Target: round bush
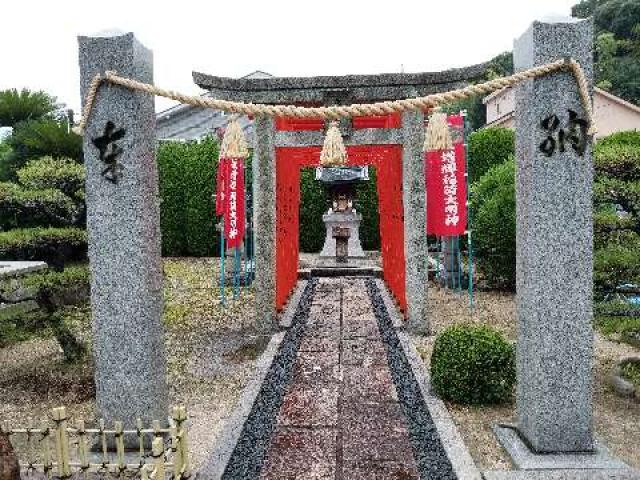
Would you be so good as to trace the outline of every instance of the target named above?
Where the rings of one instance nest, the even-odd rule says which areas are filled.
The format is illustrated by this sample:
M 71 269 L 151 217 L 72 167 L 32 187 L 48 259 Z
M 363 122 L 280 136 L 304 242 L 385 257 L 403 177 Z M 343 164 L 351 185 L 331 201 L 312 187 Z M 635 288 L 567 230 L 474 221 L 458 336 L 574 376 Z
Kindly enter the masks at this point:
M 502 163 L 515 153 L 515 134 L 513 130 L 505 128 L 485 128 L 472 133 L 469 137 L 468 144 L 469 172 L 470 182 L 475 182 L 481 178 L 491 167 Z
M 76 197 L 80 191 L 84 190 L 85 176 L 85 167 L 71 159 L 65 158 L 54 158 L 47 156 L 39 159 L 30 161 L 26 166 L 17 171 L 18 180 L 25 188 L 35 190 L 54 189 L 59 190 L 71 197 Z
M 463 404 L 492 404 L 508 402 L 511 398 L 516 379 L 515 364 L 515 349 L 498 331 L 486 326 L 461 325 L 450 327 L 439 335 L 436 339 L 431 359 L 431 379 L 434 389 L 443 399 Z
M 500 165 L 492 167 L 473 188 L 473 196 L 471 204 L 474 235 L 473 244 L 479 267 L 489 285 L 500 288 L 514 289 L 516 280 L 516 210 L 515 187 L 515 162 L 511 159 Z

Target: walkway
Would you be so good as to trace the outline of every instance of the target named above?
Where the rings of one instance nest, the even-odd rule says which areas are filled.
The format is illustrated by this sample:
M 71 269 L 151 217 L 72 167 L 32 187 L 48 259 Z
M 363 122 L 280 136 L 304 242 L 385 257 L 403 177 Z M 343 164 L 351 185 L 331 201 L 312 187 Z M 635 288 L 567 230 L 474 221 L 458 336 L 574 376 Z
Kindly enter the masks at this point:
M 387 355 L 364 279 L 350 278 L 322 279 L 317 284 L 306 328 L 293 369 L 293 377 L 287 388 L 261 474 L 262 479 L 410 480 L 419 478 L 405 421 L 388 364 Z

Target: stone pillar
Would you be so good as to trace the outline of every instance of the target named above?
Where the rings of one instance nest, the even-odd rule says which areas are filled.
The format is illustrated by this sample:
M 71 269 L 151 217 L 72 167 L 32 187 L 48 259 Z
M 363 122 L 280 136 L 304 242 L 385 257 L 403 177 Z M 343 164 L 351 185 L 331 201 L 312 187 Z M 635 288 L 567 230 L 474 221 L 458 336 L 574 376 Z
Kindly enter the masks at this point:
M 517 220 L 517 306 L 518 328 L 517 363 L 517 405 L 519 430 L 536 452 L 592 451 L 592 366 L 593 344 L 592 319 L 592 157 L 589 141 L 583 154 L 578 153 L 568 138 L 562 152 L 560 129 L 570 129 L 570 110 L 585 119 L 575 80 L 571 73 L 562 72 L 521 84 L 516 93 L 517 166 L 516 171 Z M 582 65 L 589 80 L 593 77 L 593 27 L 590 20 L 569 19 L 555 23 L 536 22 L 515 42 L 514 55 L 515 69 L 521 70 L 571 56 Z M 553 115 L 557 115 L 559 124 L 549 132 L 542 123 Z M 546 126 L 553 125 L 553 120 L 547 120 Z
M 427 295 L 427 242 L 425 226 L 426 220 L 426 204 L 423 145 L 424 141 L 424 115 L 420 112 L 407 112 L 402 114 L 403 150 L 403 195 L 404 217 L 404 236 L 407 308 L 408 312 L 407 328 L 416 333 L 428 334 L 430 330 L 426 307 Z
M 276 176 L 275 126 L 273 118 L 266 116 L 256 116 L 254 123 L 255 133 L 255 145 L 253 157 L 253 196 L 255 252 L 255 275 L 254 286 L 256 311 L 255 326 L 257 330 L 266 333 L 272 332 L 276 325 L 275 315 L 276 293 Z
M 137 416 L 145 421 L 166 419 L 168 414 L 165 352 L 162 320 L 163 302 L 163 285 L 160 240 L 158 183 L 156 154 L 154 98 L 148 94 L 138 93 L 116 86 L 103 85 L 99 91 L 86 128 L 83 147 L 86 170 L 86 197 L 90 263 L 93 341 L 98 416 L 104 418 L 108 424 L 121 419 L 129 429 L 134 427 Z M 153 83 L 153 53 L 140 44 L 131 33 L 89 37 L 79 37 L 79 55 L 82 99 L 94 74 L 114 69 L 118 74 L 145 82 Z

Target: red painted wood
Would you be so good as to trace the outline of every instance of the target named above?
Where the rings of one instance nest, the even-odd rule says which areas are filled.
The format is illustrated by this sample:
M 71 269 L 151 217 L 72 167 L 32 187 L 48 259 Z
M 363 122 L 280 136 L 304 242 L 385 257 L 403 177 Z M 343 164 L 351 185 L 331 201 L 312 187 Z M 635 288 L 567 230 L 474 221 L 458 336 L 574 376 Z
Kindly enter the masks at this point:
M 367 116 L 353 117 L 353 129 L 378 128 L 400 128 L 401 124 L 401 113 L 394 113 L 394 114 L 379 116 Z
M 282 117 L 276 117 L 276 130 L 281 131 L 310 131 L 323 130 L 324 126 L 324 120 L 321 118 L 304 118 Z
M 402 195 L 402 147 L 398 145 L 367 145 L 347 147 L 349 164 L 353 166 L 371 166 L 377 169 L 378 175 L 377 187 L 379 204 L 381 247 L 384 279 L 399 303 L 402 310 L 406 310 L 403 212 Z M 277 252 L 276 257 L 276 300 L 278 311 L 283 308 L 296 284 L 297 278 L 299 247 L 300 167 L 318 167 L 321 147 L 288 147 L 276 149 L 276 183 L 277 216 L 276 237 Z

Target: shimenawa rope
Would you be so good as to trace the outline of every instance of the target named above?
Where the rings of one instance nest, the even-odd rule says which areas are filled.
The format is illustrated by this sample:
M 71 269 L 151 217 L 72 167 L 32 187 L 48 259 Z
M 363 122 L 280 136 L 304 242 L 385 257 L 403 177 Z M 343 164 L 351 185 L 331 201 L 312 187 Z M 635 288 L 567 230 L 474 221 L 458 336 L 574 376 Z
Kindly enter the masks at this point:
M 541 77 L 562 70 L 570 70 L 576 79 L 581 101 L 589 124 L 589 135 L 595 134 L 595 130 L 587 80 L 583 70 L 579 63 L 570 57 L 522 71 L 506 77 L 497 78 L 489 81 L 446 92 L 433 94 L 421 97 L 346 106 L 303 107 L 290 105 L 272 105 L 247 103 L 187 95 L 119 76 L 114 71 L 108 71 L 103 75 L 97 74 L 92 80 L 88 89 L 82 116 L 78 126 L 74 130 L 82 135 L 92 110 L 98 90 L 104 82 L 125 87 L 129 89 L 164 97 L 194 106 L 250 115 L 264 115 L 282 117 L 316 117 L 335 120 L 347 117 L 381 115 L 410 111 L 422 111 L 480 94 L 485 95 L 504 88 L 513 86 L 523 81 Z

